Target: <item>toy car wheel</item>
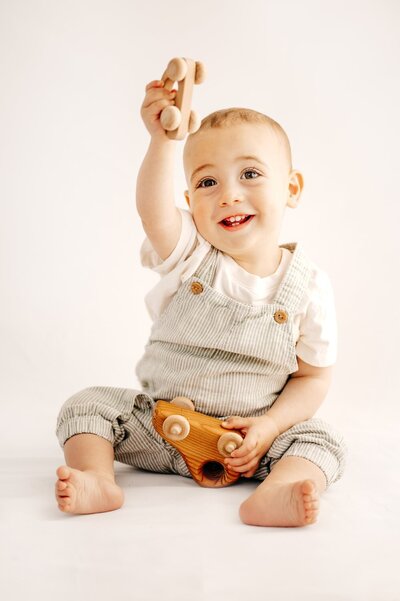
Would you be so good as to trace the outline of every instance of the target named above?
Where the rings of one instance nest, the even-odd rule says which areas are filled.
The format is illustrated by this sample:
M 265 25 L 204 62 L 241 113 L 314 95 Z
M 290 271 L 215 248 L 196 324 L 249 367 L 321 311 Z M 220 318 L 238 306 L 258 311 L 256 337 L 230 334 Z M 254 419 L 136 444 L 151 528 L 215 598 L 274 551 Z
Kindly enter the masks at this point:
M 188 133 L 192 133 L 196 132 L 199 128 L 201 124 L 201 120 L 197 113 L 195 111 L 191 111 L 190 114 L 188 126 Z
M 217 444 L 219 452 L 225 457 L 229 457 L 230 455 L 235 449 L 240 447 L 243 443 L 243 439 L 239 433 L 233 432 L 228 432 L 228 433 L 221 435 L 219 439 Z
M 190 399 L 186 397 L 181 396 L 179 397 L 175 397 L 175 398 L 171 400 L 171 404 L 175 405 L 192 410 L 196 409 L 195 408 L 193 403 Z
M 172 440 L 181 440 L 185 439 L 188 435 L 190 431 L 190 424 L 188 420 L 183 416 L 179 415 L 171 415 L 164 420 L 162 428 L 165 435 Z
M 182 117 L 181 112 L 176 106 L 169 106 L 164 108 L 160 116 L 160 121 L 163 128 L 167 131 L 172 131 L 178 128 L 181 122 Z
M 196 61 L 195 73 L 194 80 L 195 85 L 203 83 L 205 79 L 206 74 L 205 73 L 205 69 L 204 64 L 199 61 Z
M 186 61 L 181 58 L 173 58 L 168 64 L 166 70 L 166 74 L 168 78 L 174 81 L 180 81 L 184 79 L 186 75 L 188 67 Z

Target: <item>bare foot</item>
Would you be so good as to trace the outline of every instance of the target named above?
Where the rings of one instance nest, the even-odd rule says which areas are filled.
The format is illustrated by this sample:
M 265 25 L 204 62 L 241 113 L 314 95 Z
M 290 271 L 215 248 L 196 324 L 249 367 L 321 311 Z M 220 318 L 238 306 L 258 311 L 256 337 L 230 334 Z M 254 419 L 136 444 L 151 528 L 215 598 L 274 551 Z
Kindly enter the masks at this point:
M 67 513 L 80 514 L 88 514 L 116 510 L 122 506 L 124 498 L 124 494 L 121 488 L 113 481 L 112 477 L 100 474 L 94 471 L 83 471 L 66 466 L 60 466 L 56 471 L 58 478 L 55 487 L 56 499 L 60 510 Z
M 319 495 L 316 483 L 312 480 L 308 479 L 300 482 L 284 484 L 277 483 L 263 489 L 259 487 L 253 495 L 243 503 L 240 509 L 240 516 L 243 522 L 251 525 L 285 527 L 305 526 L 316 522 L 319 511 Z

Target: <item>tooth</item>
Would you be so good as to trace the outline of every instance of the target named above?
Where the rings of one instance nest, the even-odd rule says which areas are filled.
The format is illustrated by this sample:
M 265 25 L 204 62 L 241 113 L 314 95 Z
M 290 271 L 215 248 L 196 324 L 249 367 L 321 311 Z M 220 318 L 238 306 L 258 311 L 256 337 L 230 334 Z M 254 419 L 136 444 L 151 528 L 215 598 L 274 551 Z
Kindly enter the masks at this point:
M 246 220 L 247 215 L 240 215 L 242 216 L 237 215 L 239 216 L 234 216 L 226 218 L 225 217 L 225 221 L 231 223 L 231 225 L 239 225 L 239 223 L 244 222 L 245 218 Z

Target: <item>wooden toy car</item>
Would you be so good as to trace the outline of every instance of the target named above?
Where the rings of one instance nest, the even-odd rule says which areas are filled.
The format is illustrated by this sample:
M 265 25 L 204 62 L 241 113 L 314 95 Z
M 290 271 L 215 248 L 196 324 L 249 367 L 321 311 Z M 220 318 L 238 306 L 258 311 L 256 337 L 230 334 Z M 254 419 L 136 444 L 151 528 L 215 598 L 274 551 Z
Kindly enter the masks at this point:
M 164 88 L 170 91 L 173 87 L 176 80 L 178 83 L 178 87 L 174 106 L 169 106 L 163 109 L 160 116 L 160 121 L 162 126 L 167 132 L 167 136 L 172 139 L 183 140 L 188 133 L 193 133 L 199 129 L 201 121 L 197 113 L 191 110 L 191 103 L 192 99 L 193 85 L 202 83 L 205 78 L 205 69 L 203 63 L 187 58 L 173 58 L 169 63 L 161 79 L 164 81 Z
M 170 402 L 160 400 L 156 402 L 153 414 L 153 425 L 158 433 L 181 453 L 194 480 L 200 485 L 206 487 L 224 487 L 236 482 L 240 475 L 224 464 L 224 458 L 237 448 L 243 443 L 243 437 L 238 431 L 232 430 L 228 431 L 222 427 L 219 419 L 195 411 L 192 401 L 185 397 L 176 397 Z

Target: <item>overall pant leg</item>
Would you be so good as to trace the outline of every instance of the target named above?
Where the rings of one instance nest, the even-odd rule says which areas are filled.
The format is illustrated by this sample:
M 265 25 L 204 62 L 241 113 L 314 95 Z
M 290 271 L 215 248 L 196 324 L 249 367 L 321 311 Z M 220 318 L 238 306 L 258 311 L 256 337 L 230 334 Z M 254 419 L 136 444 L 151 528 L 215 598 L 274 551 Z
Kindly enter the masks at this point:
M 152 415 L 155 402 L 152 398 L 138 390 L 124 388 L 106 387 L 90 387 L 76 393 L 63 404 L 59 413 L 57 421 L 56 433 L 61 449 L 69 438 L 77 434 L 88 433 L 95 434 L 108 440 L 113 446 L 115 460 L 144 470 L 162 473 L 177 473 L 177 453 L 155 430 L 152 425 Z
M 347 447 L 343 436 L 329 424 L 319 418 L 314 418 L 298 423 L 277 437 L 260 463 L 259 468 L 253 477 L 259 480 L 264 480 L 278 460 L 287 456 L 295 456 L 304 458 L 316 464 L 325 475 L 327 488 L 342 477 L 345 467 L 347 451 Z

